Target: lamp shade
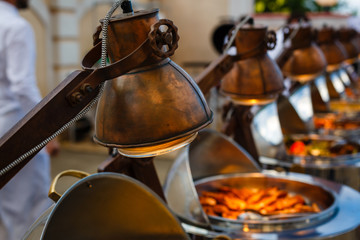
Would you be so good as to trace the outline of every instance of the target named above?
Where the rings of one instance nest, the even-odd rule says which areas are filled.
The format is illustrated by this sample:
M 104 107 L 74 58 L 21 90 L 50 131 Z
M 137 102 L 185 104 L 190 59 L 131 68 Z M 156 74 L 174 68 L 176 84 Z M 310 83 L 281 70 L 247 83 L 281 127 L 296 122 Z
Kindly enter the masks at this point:
M 284 76 L 296 81 L 303 82 L 307 82 L 313 80 L 318 76 L 325 72 L 327 64 L 325 56 L 321 50 L 313 40 L 313 33 L 310 24 L 292 24 L 283 28 L 284 34 L 284 49 L 276 60 Z
M 340 43 L 341 43 L 346 51 L 347 55 L 347 57 L 345 60 L 345 64 L 351 65 L 358 61 L 358 56 L 360 52 L 360 50 L 356 45 L 353 40 L 354 39 L 356 35 L 356 31 L 350 28 L 340 28 L 337 32 Z
M 203 95 L 192 78 L 169 58 L 165 59 L 134 70 L 120 77 L 106 82 L 102 96 L 99 101 L 96 114 L 95 141 L 104 146 L 117 148 L 122 155 L 133 157 L 149 157 L 165 153 L 183 146 L 189 143 L 195 138 L 198 131 L 212 122 L 212 112 L 208 107 Z M 153 11 L 136 12 L 131 16 L 118 16 L 109 22 L 109 55 L 110 61 L 117 61 L 128 54 L 146 40 L 151 29 L 157 22 L 158 9 Z M 176 34 L 170 30 L 175 27 L 168 24 L 161 28 L 167 28 L 163 33 L 160 27 L 154 32 L 160 34 L 170 34 L 164 38 L 170 40 Z M 173 43 L 167 40 L 167 48 L 173 49 Z M 163 43 L 159 42 L 158 46 L 160 50 Z
M 268 32 L 266 26 L 261 26 L 245 25 L 238 30 L 235 40 L 235 44 L 237 52 L 237 55 L 233 56 L 234 65 L 230 72 L 226 74 L 221 83 L 221 92 L 231 98 L 236 103 L 243 105 L 259 105 L 266 104 L 275 100 L 284 88 L 283 83 L 283 77 L 280 69 L 275 62 L 268 56 L 267 51 L 275 46 L 276 40 L 275 32 Z
M 336 32 L 333 28 L 325 26 L 323 28 L 317 31 L 316 32 L 316 41 L 323 53 L 327 62 L 326 72 L 331 72 L 339 69 L 342 65 L 347 57 L 347 54 L 345 49 L 343 46 L 336 37 Z

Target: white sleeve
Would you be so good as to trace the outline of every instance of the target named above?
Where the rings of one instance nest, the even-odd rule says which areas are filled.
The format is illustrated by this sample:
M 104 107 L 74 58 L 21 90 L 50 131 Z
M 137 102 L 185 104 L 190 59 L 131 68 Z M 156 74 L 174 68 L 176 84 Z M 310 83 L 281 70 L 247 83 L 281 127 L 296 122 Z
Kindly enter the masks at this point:
M 41 99 L 40 93 L 36 83 L 36 75 L 35 71 L 36 59 L 36 51 L 34 34 L 30 25 L 24 20 L 13 26 L 6 39 L 7 48 L 6 53 L 7 64 L 6 68 L 7 76 L 10 82 L 10 90 L 18 99 L 24 111 L 27 112 L 35 106 Z

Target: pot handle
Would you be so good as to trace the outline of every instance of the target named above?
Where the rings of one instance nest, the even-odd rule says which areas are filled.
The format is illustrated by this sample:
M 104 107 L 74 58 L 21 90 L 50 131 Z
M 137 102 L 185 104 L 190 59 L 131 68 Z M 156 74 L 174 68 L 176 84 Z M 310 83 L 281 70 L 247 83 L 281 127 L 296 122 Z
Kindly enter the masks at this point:
M 89 173 L 84 172 L 77 170 L 66 170 L 62 172 L 61 172 L 57 175 L 55 177 L 51 183 L 48 195 L 49 198 L 56 202 L 61 198 L 61 193 L 60 195 L 57 191 L 56 193 L 55 187 L 57 184 L 60 178 L 64 177 L 65 176 L 69 176 L 76 177 L 81 179 L 86 177 L 90 175 Z
M 187 233 L 191 234 L 197 239 L 198 236 L 200 238 L 198 239 L 211 240 L 232 240 L 232 238 L 226 235 L 222 234 L 220 234 L 211 230 L 206 229 L 191 225 L 184 223 L 182 223 L 182 226 Z

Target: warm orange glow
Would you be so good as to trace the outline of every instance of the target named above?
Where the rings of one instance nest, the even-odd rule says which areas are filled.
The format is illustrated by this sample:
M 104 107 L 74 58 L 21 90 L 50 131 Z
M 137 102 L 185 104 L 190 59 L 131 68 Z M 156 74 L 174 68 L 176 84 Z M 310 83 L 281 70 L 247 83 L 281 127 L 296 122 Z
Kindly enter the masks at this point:
M 124 148 L 118 148 L 119 153 L 125 156 L 129 157 L 138 158 L 147 157 L 151 157 L 160 155 L 174 151 L 189 144 L 190 143 L 196 138 L 197 134 L 197 131 L 196 133 L 177 139 L 170 141 L 162 143 L 152 145 L 148 146 L 138 147 L 127 148 L 123 147 Z
M 293 75 L 285 73 L 284 74 L 291 79 L 291 80 L 300 82 L 301 83 L 307 83 L 307 82 L 315 80 L 316 78 L 322 74 L 323 74 L 323 71 L 320 72 L 318 72 L 313 74 L 309 74 Z
M 244 233 L 245 232 L 249 232 L 250 230 L 247 224 L 245 224 L 243 228 Z
M 344 62 L 345 65 L 351 65 L 357 62 L 358 60 L 358 58 L 356 57 L 354 58 L 346 59 Z
M 340 100 L 333 100 L 329 102 L 330 106 L 330 109 L 333 111 L 344 113 L 352 113 L 360 111 L 360 104 L 357 102 L 352 102 Z
M 272 95 L 267 98 L 263 98 L 259 99 L 251 98 L 250 99 L 246 98 L 241 98 L 232 96 L 231 99 L 235 104 L 243 105 L 247 106 L 260 105 L 265 105 L 270 103 L 276 100 L 277 99 L 277 95 L 275 96 Z
M 337 70 L 341 68 L 343 64 L 334 64 L 330 65 L 328 64 L 326 68 L 326 72 L 329 72 L 330 73 Z

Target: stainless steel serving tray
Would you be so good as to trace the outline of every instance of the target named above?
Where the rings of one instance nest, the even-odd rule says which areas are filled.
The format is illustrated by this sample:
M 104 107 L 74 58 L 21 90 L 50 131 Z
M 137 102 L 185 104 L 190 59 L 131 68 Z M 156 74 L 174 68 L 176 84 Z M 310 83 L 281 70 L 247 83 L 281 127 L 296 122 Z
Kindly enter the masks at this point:
M 307 228 L 318 224 L 332 217 L 337 212 L 337 196 L 332 190 L 322 186 L 311 178 L 307 180 L 289 176 L 274 175 L 262 173 L 254 173 L 250 174 L 235 174 L 219 175 L 195 181 L 195 187 L 199 195 L 203 191 L 208 191 L 214 187 L 221 186 L 226 186 L 239 189 L 244 187 L 249 188 L 253 188 L 264 189 L 270 187 L 277 187 L 292 194 L 300 194 L 309 203 L 316 203 L 320 207 L 321 212 L 295 218 L 270 220 L 266 219 L 251 220 L 247 219 L 230 220 L 222 217 L 208 216 L 211 223 L 214 229 L 224 231 L 233 231 L 238 230 L 252 232 L 261 232 L 261 233 L 292 230 L 303 228 Z

